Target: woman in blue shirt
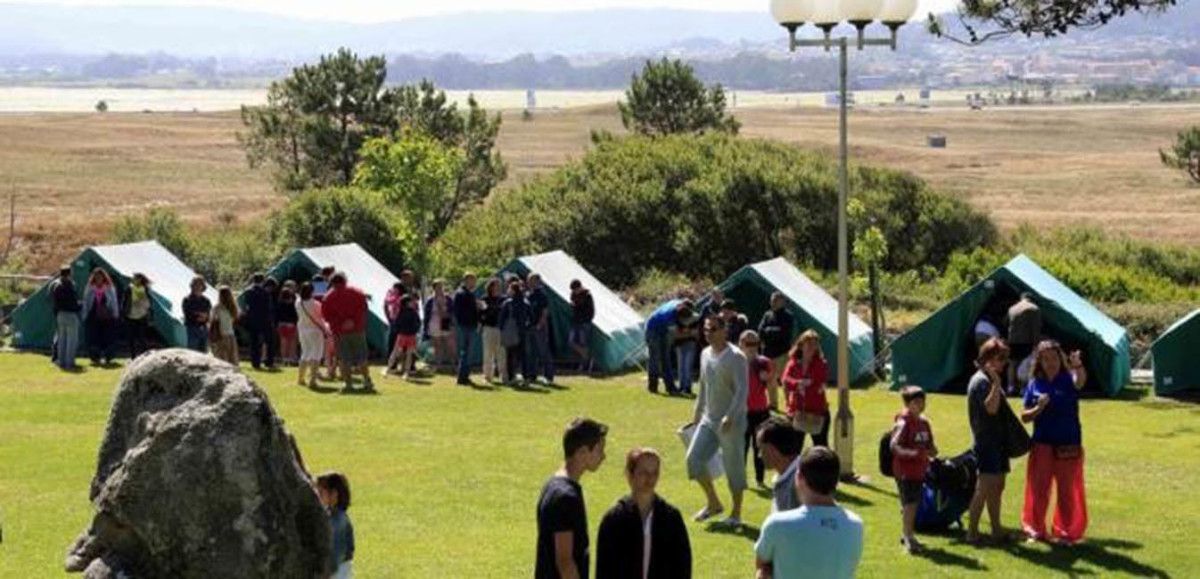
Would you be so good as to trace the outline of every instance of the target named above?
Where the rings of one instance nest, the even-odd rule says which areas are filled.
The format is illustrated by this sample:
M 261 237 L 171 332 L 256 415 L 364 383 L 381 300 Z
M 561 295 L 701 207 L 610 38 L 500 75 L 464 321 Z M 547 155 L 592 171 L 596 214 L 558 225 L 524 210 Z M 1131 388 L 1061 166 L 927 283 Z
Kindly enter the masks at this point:
M 1067 357 L 1058 343 L 1048 340 L 1040 343 L 1036 349 L 1033 376 L 1026 390 L 1022 420 L 1034 423 L 1032 446 L 1028 459 L 1025 500 L 1022 518 L 1024 530 L 1031 540 L 1053 540 L 1067 544 L 1075 544 L 1082 540 L 1088 522 L 1083 475 L 1084 456 L 1082 446 L 1082 432 L 1079 411 L 1079 391 L 1086 385 L 1087 377 L 1080 352 L 1076 351 Z M 1052 486 L 1058 490 L 1053 524 L 1053 536 L 1048 535 L 1045 524 Z

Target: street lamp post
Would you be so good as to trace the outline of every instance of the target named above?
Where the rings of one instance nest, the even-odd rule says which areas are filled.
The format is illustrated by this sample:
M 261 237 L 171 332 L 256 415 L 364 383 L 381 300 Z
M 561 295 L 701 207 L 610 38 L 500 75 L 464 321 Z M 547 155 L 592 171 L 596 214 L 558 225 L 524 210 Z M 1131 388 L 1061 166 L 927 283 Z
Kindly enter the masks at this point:
M 838 207 L 838 263 L 839 267 L 837 365 L 838 407 L 834 425 L 834 449 L 840 459 L 843 478 L 854 478 L 854 420 L 850 405 L 849 388 L 848 305 L 848 283 L 849 273 L 847 207 L 849 191 L 848 162 L 847 94 L 848 48 L 852 42 L 860 50 L 867 46 L 883 46 L 896 50 L 898 29 L 913 16 L 917 7 L 917 0 L 771 0 L 771 11 L 776 21 L 788 30 L 790 51 L 794 52 L 799 47 L 818 47 L 828 51 L 837 48 L 839 55 L 839 184 Z M 875 20 L 889 28 L 890 34 L 887 38 L 867 38 L 864 29 Z M 808 22 L 823 31 L 823 39 L 799 39 L 796 32 Z M 832 37 L 832 30 L 843 21 L 853 24 L 857 32 L 853 38 L 844 36 Z

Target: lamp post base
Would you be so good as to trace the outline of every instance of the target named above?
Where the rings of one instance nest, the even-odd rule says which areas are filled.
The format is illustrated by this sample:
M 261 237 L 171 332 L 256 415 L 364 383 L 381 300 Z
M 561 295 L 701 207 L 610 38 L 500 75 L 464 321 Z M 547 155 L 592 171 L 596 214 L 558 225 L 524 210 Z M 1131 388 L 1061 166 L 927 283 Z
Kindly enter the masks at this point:
M 849 408 L 848 404 L 840 404 L 834 422 L 834 432 L 833 449 L 838 455 L 842 479 L 845 480 L 849 477 L 858 478 L 854 473 L 854 417 Z

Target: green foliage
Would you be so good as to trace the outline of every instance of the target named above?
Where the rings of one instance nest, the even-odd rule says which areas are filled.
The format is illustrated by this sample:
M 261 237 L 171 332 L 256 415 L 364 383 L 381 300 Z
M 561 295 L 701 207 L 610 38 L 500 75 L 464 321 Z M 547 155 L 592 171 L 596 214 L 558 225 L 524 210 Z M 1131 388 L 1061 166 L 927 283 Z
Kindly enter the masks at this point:
M 782 255 L 822 268 L 836 267 L 836 166 L 822 155 L 771 142 L 739 139 L 720 133 L 660 137 L 601 138 L 584 158 L 519 189 L 500 194 L 454 223 L 435 247 L 440 269 L 492 271 L 516 256 L 561 247 L 611 285 L 631 285 L 649 271 L 660 268 L 694 278 L 722 279 L 746 263 Z M 852 175 L 853 191 L 866 207 L 865 218 L 877 226 L 890 250 L 882 267 L 897 270 L 943 265 L 955 250 L 991 244 L 997 238 L 991 222 L 962 203 L 931 192 L 916 178 L 891 171 L 857 168 Z
M 1129 13 L 1160 13 L 1176 4 L 1178 0 L 1068 0 L 1052 2 L 1029 2 L 1025 0 L 964 0 L 957 10 L 957 23 L 965 33 L 965 38 L 957 38 L 958 32 L 947 27 L 938 16 L 929 13 L 929 32 L 966 44 L 979 44 L 992 39 L 1017 36 L 1051 38 L 1063 35 L 1073 29 L 1087 30 L 1097 28 Z
M 425 244 L 404 215 L 390 207 L 377 192 L 351 187 L 307 191 L 294 198 L 284 209 L 273 216 L 271 224 L 271 237 L 280 248 L 310 247 L 356 242 L 369 254 L 390 270 L 397 273 L 406 267 L 423 268 L 426 262 Z
M 243 106 L 241 110 L 242 121 L 248 132 L 237 135 L 252 168 L 264 164 L 273 166 L 277 187 L 287 191 L 298 191 L 307 188 L 350 184 L 358 158 L 358 150 L 367 139 L 388 134 L 397 128 L 393 92 L 385 89 L 386 63 L 383 57 L 360 58 L 348 49 L 340 49 L 337 53 L 321 57 L 319 64 L 297 67 L 289 78 L 271 83 L 267 105 L 253 107 Z
M 442 224 L 448 223 L 455 210 L 456 191 L 463 169 L 463 158 L 460 150 L 448 147 L 433 138 L 415 130 L 405 129 L 394 139 L 374 139 L 367 142 L 362 151 L 362 160 L 358 167 L 354 180 L 354 186 L 379 192 L 387 203 L 405 216 L 423 239 L 432 240 L 440 236 Z
M 1170 151 L 1160 150 L 1160 156 L 1163 164 L 1168 167 L 1184 171 L 1195 183 L 1200 183 L 1200 126 L 1194 126 L 1177 134 L 1176 142 Z
M 678 273 L 673 273 L 657 269 L 653 269 L 644 273 L 635 285 L 628 288 L 623 292 L 634 309 L 647 315 L 664 302 L 686 294 L 695 298 L 704 295 L 714 286 L 713 282 L 706 280 L 696 280 Z
M 122 217 L 115 225 L 112 234 L 112 243 L 130 243 L 154 240 L 186 263 L 192 255 L 192 239 L 187 227 L 173 209 L 156 207 L 140 214 L 129 214 Z
M 622 121 L 626 129 L 645 135 L 666 135 L 684 133 L 697 133 L 709 131 L 737 133 L 740 123 L 731 115 L 726 114 L 726 98 L 724 89 L 719 85 L 707 88 L 696 76 L 692 67 L 678 60 L 664 58 L 658 62 L 647 61 L 641 73 L 633 75 L 630 88 L 626 92 L 626 101 L 619 103 Z
M 262 271 L 277 261 L 282 253 L 269 237 L 269 231 L 262 222 L 250 226 L 204 230 L 193 237 L 191 255 L 187 263 L 213 285 L 227 284 L 235 288 L 243 287 L 253 273 Z

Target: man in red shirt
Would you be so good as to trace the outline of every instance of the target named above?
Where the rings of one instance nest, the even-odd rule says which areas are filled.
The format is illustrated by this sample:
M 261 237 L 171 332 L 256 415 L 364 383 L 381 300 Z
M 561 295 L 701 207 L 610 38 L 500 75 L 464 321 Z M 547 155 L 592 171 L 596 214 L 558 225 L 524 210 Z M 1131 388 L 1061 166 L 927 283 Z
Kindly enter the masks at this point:
M 369 392 L 374 390 L 369 371 L 366 333 L 367 325 L 368 300 L 366 294 L 357 288 L 349 286 L 345 273 L 337 272 L 331 278 L 330 289 L 323 299 L 322 312 L 333 334 L 344 380 L 346 393 L 353 390 L 353 371 L 362 375 L 365 390 Z

